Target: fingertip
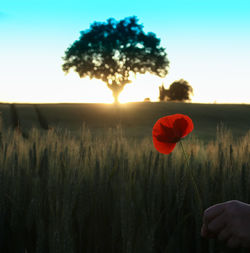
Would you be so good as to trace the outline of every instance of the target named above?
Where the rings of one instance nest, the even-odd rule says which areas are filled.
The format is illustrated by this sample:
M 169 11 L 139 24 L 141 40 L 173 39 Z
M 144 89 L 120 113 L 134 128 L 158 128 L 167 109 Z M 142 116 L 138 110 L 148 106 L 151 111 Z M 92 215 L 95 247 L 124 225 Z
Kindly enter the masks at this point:
M 212 239 L 217 237 L 218 236 L 214 233 L 209 231 L 207 225 L 205 224 L 203 224 L 201 230 L 201 236 L 205 238 Z
M 206 227 L 203 223 L 201 230 L 201 236 L 203 237 L 207 237 L 208 233 L 207 226 Z

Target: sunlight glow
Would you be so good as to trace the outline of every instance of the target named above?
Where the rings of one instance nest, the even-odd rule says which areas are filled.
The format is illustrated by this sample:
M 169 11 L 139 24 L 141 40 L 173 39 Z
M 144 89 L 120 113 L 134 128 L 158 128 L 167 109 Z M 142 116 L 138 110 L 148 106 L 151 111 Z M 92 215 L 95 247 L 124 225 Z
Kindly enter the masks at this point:
M 4 78 L 2 89 L 0 95 L 0 102 L 36 103 L 113 103 L 114 101 L 111 90 L 107 88 L 106 84 L 99 80 L 86 78 L 80 78 L 74 71 L 65 76 L 59 68 L 58 72 L 54 71 L 46 75 L 34 70 L 26 73 L 22 70 L 23 75 L 17 75 L 10 75 L 7 71 L 3 73 L 2 78 Z M 193 88 L 195 94 L 191 98 L 193 103 L 246 103 L 249 99 L 249 92 L 242 92 L 242 90 L 249 90 L 248 84 L 244 75 L 240 75 L 235 77 L 231 77 L 232 83 L 239 83 L 242 88 L 235 89 L 234 85 L 228 85 L 226 91 L 224 86 L 218 84 L 226 83 L 226 75 L 224 78 L 217 76 L 218 83 L 213 83 L 208 80 L 201 83 L 199 77 L 186 74 L 184 75 L 179 75 L 182 71 L 177 72 L 170 71 L 166 78 L 162 79 L 156 76 L 150 74 L 138 75 L 131 79 L 132 83 L 126 85 L 120 95 L 119 100 L 120 103 L 135 102 L 141 102 L 148 98 L 153 102 L 158 101 L 159 93 L 159 87 L 163 82 L 166 90 L 172 82 L 182 78 L 188 81 Z
M 16 86 L 13 90 L 13 83 L 17 83 L 19 80 L 10 80 L 13 82 L 5 82 L 5 86 L 0 95 L 0 100 L 3 102 L 33 103 L 113 103 L 113 99 L 112 92 L 107 87 L 104 83 L 98 80 L 91 80 L 88 78 L 80 78 L 74 73 L 70 73 L 69 75 L 63 76 L 59 79 L 58 78 L 54 79 L 49 76 L 49 80 L 41 78 L 37 80 L 35 84 L 28 79 L 22 82 L 22 85 Z
M 158 101 L 159 93 L 159 87 L 163 83 L 167 90 L 172 82 L 181 79 L 187 80 L 194 90 L 191 102 L 198 103 L 243 103 L 250 104 L 250 77 L 249 73 L 250 59 L 250 33 L 248 32 L 250 24 L 250 0 L 230 1 L 216 1 L 180 0 L 171 2 L 162 0 L 160 4 L 152 1 L 142 7 L 140 1 L 124 1 L 122 5 L 114 5 L 113 1 L 74 1 L 69 5 L 64 1 L 35 0 L 23 1 L 13 0 L 11 1 L 1 1 L 0 18 L 1 35 L 0 44 L 1 57 L 0 64 L 0 102 L 39 103 L 113 103 L 112 91 L 108 89 L 105 83 L 87 78 L 79 78 L 78 74 L 73 71 L 66 76 L 62 69 L 64 52 L 80 36 L 79 31 L 85 31 L 94 21 L 103 22 L 110 17 L 117 19 L 125 18 L 129 12 L 139 17 L 139 23 L 145 27 L 145 32 L 153 32 L 161 41 L 161 46 L 165 47 L 169 63 L 169 72 L 164 81 L 152 75 L 139 75 L 126 85 L 119 98 L 120 103 L 142 101 L 148 97 L 152 102 Z M 97 4 L 101 8 L 96 8 Z
M 149 98 L 151 102 L 152 101 L 158 101 L 159 93 L 159 88 L 158 88 L 161 84 L 162 83 L 162 79 L 153 75 L 147 73 L 143 75 L 137 75 L 132 81 L 132 83 L 126 85 L 124 89 L 121 93 L 119 97 L 119 102 L 122 103 L 144 101 L 145 98 Z

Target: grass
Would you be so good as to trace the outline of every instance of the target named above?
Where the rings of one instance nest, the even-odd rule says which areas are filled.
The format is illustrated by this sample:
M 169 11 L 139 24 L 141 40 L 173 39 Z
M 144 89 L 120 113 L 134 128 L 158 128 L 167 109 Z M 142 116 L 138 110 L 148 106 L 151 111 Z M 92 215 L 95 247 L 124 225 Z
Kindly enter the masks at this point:
M 186 114 L 193 119 L 195 127 L 194 135 L 206 141 L 215 140 L 216 126 L 222 123 L 232 131 L 233 135 L 237 138 L 245 135 L 249 129 L 250 123 L 250 105 L 210 104 L 174 103 L 167 102 L 150 103 L 134 103 L 122 104 L 116 107 L 110 104 L 39 104 L 35 106 L 32 104 L 26 104 L 16 105 L 21 123 L 20 127 L 29 131 L 35 124 L 38 128 L 59 128 L 69 130 L 79 137 L 81 133 L 80 129 L 84 122 L 91 130 L 93 134 L 98 136 L 105 134 L 107 128 L 114 128 L 118 123 L 122 126 L 126 137 L 134 139 L 141 139 L 151 136 L 152 128 L 157 119 L 168 114 L 181 113 Z M 0 104 L 0 111 L 2 112 L 4 123 L 4 127 L 8 128 L 10 124 L 8 108 L 11 105 L 5 104 Z
M 214 241 L 203 240 L 200 236 L 201 215 L 188 169 L 179 143 L 170 155 L 159 154 L 153 147 L 151 137 L 129 139 L 121 127 L 108 129 L 109 125 L 99 135 L 84 125 L 77 134 L 55 127 L 47 131 L 30 130 L 28 138 L 23 138 L 18 131 L 2 131 L 0 165 L 0 252 L 11 253 L 27 252 L 32 253 L 43 252 L 78 253 L 82 252 L 97 253 L 109 252 L 111 253 L 124 252 L 147 253 L 226 252 L 224 246 Z M 197 182 L 201 196 L 203 209 L 218 202 L 234 199 L 250 202 L 250 158 L 249 154 L 250 132 L 246 132 L 244 136 L 236 138 L 230 131 L 221 126 L 216 133 L 216 138 L 210 141 L 204 141 L 191 135 L 182 142 L 190 159 L 190 167 Z M 84 112 L 89 116 L 89 125 L 98 123 L 110 124 L 104 113 L 110 114 L 111 107 L 102 107 L 103 112 L 94 113 L 95 106 L 91 105 L 93 111 L 87 114 L 87 110 L 79 109 L 80 105 L 65 105 L 68 110 L 55 106 L 49 111 L 50 105 L 38 105 L 42 115 L 51 123 L 54 114 L 53 122 L 60 124 L 64 115 L 58 114 L 59 110 L 65 112 L 64 117 L 78 118 Z M 145 115 L 148 107 L 137 104 L 132 113 L 122 114 L 126 124 L 132 124 L 150 122 L 161 115 L 163 111 L 152 112 Z M 182 105 L 172 104 L 177 112 L 177 107 Z M 174 113 L 170 106 L 168 112 Z M 188 105 L 183 113 L 188 112 Z M 130 110 L 129 106 L 123 110 Z M 192 111 L 192 116 L 197 115 Z

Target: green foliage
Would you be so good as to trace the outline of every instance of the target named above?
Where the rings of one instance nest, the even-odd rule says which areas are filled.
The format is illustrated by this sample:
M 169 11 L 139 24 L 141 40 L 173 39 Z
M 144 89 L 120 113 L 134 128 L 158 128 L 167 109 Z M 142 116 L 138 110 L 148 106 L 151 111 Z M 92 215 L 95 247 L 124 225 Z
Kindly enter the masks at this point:
M 165 89 L 163 85 L 159 87 L 159 94 L 160 92 L 159 99 L 161 101 L 167 100 L 170 101 L 182 101 L 191 100 L 190 95 L 193 94 L 193 90 L 189 83 L 186 81 L 182 79 L 179 80 L 174 82 L 170 85 L 169 89 Z
M 151 139 L 146 138 L 141 141 L 128 141 L 120 128 L 110 130 L 104 135 L 97 138 L 83 126 L 80 138 L 74 138 L 70 133 L 52 129 L 42 133 L 34 129 L 29 133 L 29 139 L 25 139 L 17 132 L 3 132 L 1 141 L 0 176 L 0 252 L 10 253 L 23 252 L 33 253 L 40 252 L 73 252 L 134 252 L 138 253 L 143 252 L 184 252 L 224 252 L 224 246 L 214 241 L 200 239 L 201 214 L 195 200 L 193 184 L 189 179 L 189 172 L 179 144 L 171 155 L 163 155 L 154 150 Z M 217 202 L 233 199 L 250 202 L 250 159 L 249 152 L 250 132 L 243 138 L 234 140 L 231 134 L 219 127 L 216 141 L 206 144 L 191 136 L 182 142 L 190 159 L 190 166 L 197 181 L 201 194 L 204 209 Z
M 189 83 L 186 81 L 182 79 L 179 80 L 174 82 L 170 85 L 168 95 L 168 100 L 172 101 L 172 100 L 176 101 L 180 101 L 191 100 L 190 97 L 191 94 L 193 94 L 193 90 Z
M 49 128 L 58 128 L 70 130 L 76 136 L 80 137 L 81 133 L 80 131 L 83 121 L 91 130 L 92 134 L 98 136 L 106 132 L 107 128 L 114 127 L 119 123 L 124 130 L 124 135 L 128 138 L 141 139 L 152 135 L 152 127 L 156 120 L 169 114 L 182 113 L 191 117 L 195 126 L 194 134 L 203 140 L 208 141 L 215 139 L 216 133 L 216 128 L 218 124 L 222 123 L 231 130 L 234 137 L 240 137 L 245 135 L 249 129 L 250 121 L 250 105 L 240 104 L 202 104 L 177 102 L 159 103 L 146 103 L 139 102 L 135 103 L 120 104 L 118 107 L 111 104 L 38 104 L 37 107 L 45 123 L 47 123 Z M 39 120 L 39 115 L 35 115 L 36 111 L 33 104 L 16 104 L 18 118 L 20 119 L 19 129 L 28 134 L 33 127 L 43 130 L 42 120 Z M 3 120 L 3 129 L 13 128 L 10 104 L 0 104 L 0 110 Z
M 76 41 L 66 50 L 64 60 L 63 69 L 66 73 L 72 68 L 82 77 L 88 76 L 94 78 L 102 80 L 113 92 L 116 99 L 126 84 L 130 82 L 130 77 L 131 73 L 144 73 L 148 72 L 163 77 L 167 74 L 167 69 L 169 62 L 164 48 L 160 47 L 160 41 L 153 32 L 145 34 L 142 25 L 138 24 L 138 19 L 135 17 L 129 17 L 119 21 L 112 18 L 108 19 L 106 23 L 98 22 L 94 22 L 88 30 L 82 31 L 79 40 Z
M 167 99 L 169 92 L 169 90 L 167 89 L 165 89 L 163 82 L 162 84 L 159 88 L 159 100 L 161 101 L 165 101 Z

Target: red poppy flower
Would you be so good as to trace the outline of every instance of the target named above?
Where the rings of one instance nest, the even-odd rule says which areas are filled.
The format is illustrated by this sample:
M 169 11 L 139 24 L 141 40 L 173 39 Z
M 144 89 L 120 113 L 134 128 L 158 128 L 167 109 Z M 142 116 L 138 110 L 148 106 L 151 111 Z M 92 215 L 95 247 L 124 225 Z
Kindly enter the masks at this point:
M 152 133 L 154 146 L 155 146 L 156 150 L 160 152 L 160 153 L 167 154 L 171 153 L 176 145 L 176 143 L 189 134 L 193 129 L 193 123 L 191 119 L 187 116 L 182 114 L 173 114 L 175 115 L 171 115 L 160 118 L 154 125 Z

